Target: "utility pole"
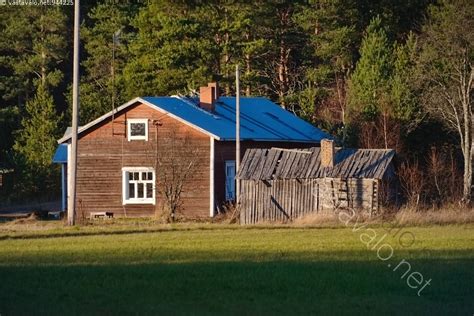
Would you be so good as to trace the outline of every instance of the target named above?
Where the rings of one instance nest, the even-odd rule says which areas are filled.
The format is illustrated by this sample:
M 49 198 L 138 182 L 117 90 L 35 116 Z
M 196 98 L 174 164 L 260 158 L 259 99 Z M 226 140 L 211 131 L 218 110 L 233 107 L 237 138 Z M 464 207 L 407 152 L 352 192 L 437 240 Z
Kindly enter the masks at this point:
M 112 36 L 112 63 L 111 67 L 112 87 L 112 95 L 111 99 L 112 111 L 112 136 L 114 136 L 114 128 L 115 108 L 116 91 L 115 84 L 115 54 L 116 46 L 120 45 L 119 41 L 119 37 L 121 33 L 121 29 L 118 29 Z
M 73 62 L 73 98 L 72 121 L 72 128 L 71 147 L 69 163 L 71 164 L 70 168 L 70 178 L 68 190 L 69 194 L 68 199 L 68 225 L 72 226 L 75 225 L 76 195 L 76 184 L 77 162 L 77 144 L 78 122 L 79 94 L 79 38 L 80 16 L 80 0 L 75 0 L 74 5 L 74 39 Z
M 240 171 L 240 137 L 240 74 L 239 65 L 236 65 L 236 168 L 235 172 L 237 176 L 239 169 Z M 236 184 L 236 201 L 237 207 L 238 207 L 240 200 L 240 183 L 237 179 Z
M 111 99 L 112 107 L 112 136 L 114 136 L 114 125 L 115 97 L 115 48 L 116 38 L 116 34 L 115 32 L 112 36 L 112 65 L 111 69 L 112 85 L 112 95 Z

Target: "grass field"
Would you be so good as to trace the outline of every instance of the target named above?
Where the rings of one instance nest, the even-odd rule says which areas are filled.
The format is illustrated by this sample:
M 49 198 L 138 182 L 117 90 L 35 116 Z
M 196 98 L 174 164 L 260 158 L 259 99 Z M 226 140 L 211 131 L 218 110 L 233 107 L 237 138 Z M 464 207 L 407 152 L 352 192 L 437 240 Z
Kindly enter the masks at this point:
M 474 315 L 474 225 L 419 227 L 406 227 L 395 236 L 395 230 L 377 245 L 388 244 L 393 250 L 393 257 L 384 262 L 377 257 L 377 249 L 370 249 L 360 240 L 366 228 L 355 231 L 351 228 L 310 228 L 262 227 L 244 228 L 216 224 L 212 225 L 150 227 L 137 229 L 110 226 L 105 228 L 83 227 L 74 229 L 58 228 L 53 230 L 17 231 L 0 230 L 0 315 L 63 314 L 291 314 L 297 313 L 346 314 L 362 313 L 379 314 L 455 314 Z M 407 286 L 407 276 L 415 271 L 431 281 L 418 296 L 417 290 Z M 378 240 L 387 232 L 387 228 L 374 227 Z M 380 248 L 379 257 L 389 257 L 389 246 Z M 402 259 L 411 265 L 410 272 L 402 277 L 409 267 L 405 263 L 396 270 L 392 271 Z

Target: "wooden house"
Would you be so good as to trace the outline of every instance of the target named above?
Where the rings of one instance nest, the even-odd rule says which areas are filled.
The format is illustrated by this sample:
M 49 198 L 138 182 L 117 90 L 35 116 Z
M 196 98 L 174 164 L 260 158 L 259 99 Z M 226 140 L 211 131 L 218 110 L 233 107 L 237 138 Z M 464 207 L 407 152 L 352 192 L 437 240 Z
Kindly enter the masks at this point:
M 163 204 L 163 189 L 168 179 L 166 173 L 179 165 L 192 166 L 192 176 L 187 178 L 181 190 L 181 215 L 189 218 L 214 216 L 224 202 L 235 199 L 235 97 L 220 97 L 217 84 L 213 83 L 201 88 L 199 97 L 138 97 L 110 112 L 79 128 L 77 168 L 77 216 L 87 217 L 93 212 L 113 212 L 115 216 L 153 216 Z M 294 147 L 306 148 L 319 145 L 320 141 L 328 135 L 267 99 L 255 97 L 243 97 L 241 101 L 241 155 L 249 148 Z M 54 161 L 63 165 L 63 208 L 66 209 L 69 157 L 71 134 L 67 131 L 60 141 Z
M 382 184 L 386 190 L 394 174 L 393 159 L 395 152 L 391 150 L 371 149 L 349 149 L 335 148 L 333 142 L 328 140 L 322 140 L 321 146 L 307 149 L 284 149 L 280 148 L 262 149 L 251 149 L 246 152 L 237 179 L 240 183 L 240 224 L 250 224 L 275 221 L 282 222 L 289 221 L 309 213 L 322 212 L 330 212 L 343 208 L 362 209 L 372 214 L 378 211 L 381 199 Z

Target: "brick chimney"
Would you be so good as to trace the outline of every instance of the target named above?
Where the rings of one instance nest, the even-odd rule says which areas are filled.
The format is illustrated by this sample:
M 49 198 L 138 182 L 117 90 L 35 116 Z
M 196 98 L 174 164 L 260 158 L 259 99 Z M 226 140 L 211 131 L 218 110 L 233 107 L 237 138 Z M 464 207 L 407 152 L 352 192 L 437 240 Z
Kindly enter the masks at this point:
M 322 139 L 321 142 L 321 163 L 322 167 L 332 167 L 334 166 L 335 156 L 335 150 L 334 141 L 332 140 L 326 139 Z
M 200 87 L 200 107 L 208 111 L 213 112 L 215 109 L 215 102 L 219 97 L 219 91 L 218 83 L 216 82 L 211 82 L 213 83 L 209 83 L 207 87 Z
M 215 100 L 218 100 L 220 96 L 219 93 L 219 87 L 218 82 L 210 82 L 212 83 L 208 83 L 208 87 L 213 87 L 214 89 L 214 94 Z

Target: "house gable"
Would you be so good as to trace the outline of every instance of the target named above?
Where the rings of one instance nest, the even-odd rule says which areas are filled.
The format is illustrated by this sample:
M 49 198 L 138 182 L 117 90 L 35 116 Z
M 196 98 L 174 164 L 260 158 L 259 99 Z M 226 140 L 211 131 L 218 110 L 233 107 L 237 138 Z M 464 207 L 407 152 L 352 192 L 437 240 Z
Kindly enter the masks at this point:
M 138 97 L 109 112 L 90 122 L 83 126 L 78 129 L 79 138 L 84 136 L 86 133 L 90 133 L 92 130 L 96 130 L 112 120 L 113 115 L 116 122 L 116 118 L 124 114 L 126 115 L 131 109 L 141 105 L 141 107 L 147 107 L 152 110 L 157 112 L 164 116 L 168 116 L 173 119 L 192 128 L 201 133 L 209 137 L 219 140 L 219 137 L 193 124 L 188 122 L 177 116 L 143 99 Z M 62 138 L 58 140 L 59 144 L 69 141 L 71 137 L 70 133 L 66 133 Z M 138 118 L 134 113 L 131 118 L 135 118 L 139 119 L 150 118 L 151 116 L 149 111 Z M 144 108 L 142 112 L 146 112 Z

